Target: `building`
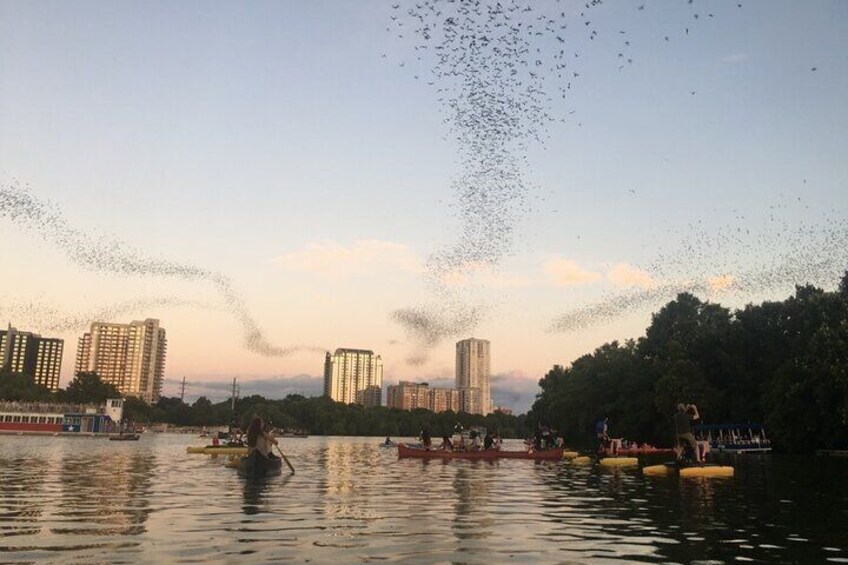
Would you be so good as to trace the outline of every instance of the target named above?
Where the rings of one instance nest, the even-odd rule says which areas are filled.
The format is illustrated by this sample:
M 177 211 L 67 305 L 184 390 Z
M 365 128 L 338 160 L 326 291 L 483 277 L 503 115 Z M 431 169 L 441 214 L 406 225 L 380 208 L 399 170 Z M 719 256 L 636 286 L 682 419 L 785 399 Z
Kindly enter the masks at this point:
M 514 411 L 510 408 L 502 406 L 498 406 L 493 409 L 494 413 L 502 414 L 507 415 L 512 415 Z
M 356 403 L 365 404 L 365 398 L 374 405 L 381 405 L 383 371 L 382 358 L 370 350 L 338 348 L 333 354 L 327 352 L 325 357 L 324 374 L 324 395 L 335 401 L 349 404 Z M 357 398 L 357 391 L 365 391 L 371 390 L 367 394 L 363 392 L 359 396 L 360 403 Z
M 429 391 L 429 405 L 431 410 L 436 413 L 448 411 L 459 412 L 459 391 L 456 389 L 434 388 Z
M 430 388 L 428 383 L 417 383 L 406 381 L 401 381 L 396 385 L 388 385 L 387 390 L 387 407 L 405 410 L 411 410 L 421 408 L 436 412 L 452 411 L 459 412 L 459 392 L 455 389 Z
M 0 367 L 15 373 L 20 373 L 32 376 L 36 384 L 42 385 L 52 391 L 58 390 L 63 350 L 64 340 L 56 338 L 45 338 L 33 333 L 19 331 L 9 325 L 6 330 L 0 330 Z
M 361 390 L 357 390 L 355 394 L 355 403 L 367 407 L 376 407 L 382 405 L 382 386 L 370 385 Z
M 95 372 L 102 380 L 115 386 L 122 395 L 138 397 L 149 403 L 156 402 L 159 398 L 162 386 L 167 345 L 165 329 L 159 326 L 159 320 L 147 319 L 143 321 L 134 321 L 128 324 L 97 322 L 91 324 L 90 331 L 79 338 L 75 372 Z
M 490 341 L 470 338 L 456 343 L 456 387 L 459 392 L 460 411 L 470 413 L 486 415 L 492 411 L 490 361 Z
M 389 385 L 387 388 L 387 407 L 405 410 L 411 410 L 419 408 L 430 409 L 429 398 L 430 391 L 428 383 L 416 383 L 408 381 L 401 381 L 396 385 Z

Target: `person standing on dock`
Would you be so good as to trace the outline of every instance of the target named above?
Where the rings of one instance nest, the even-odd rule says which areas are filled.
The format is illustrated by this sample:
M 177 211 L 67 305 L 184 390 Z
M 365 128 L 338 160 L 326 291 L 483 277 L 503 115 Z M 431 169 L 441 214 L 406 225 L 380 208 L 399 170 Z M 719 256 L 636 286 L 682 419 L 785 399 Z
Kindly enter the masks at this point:
M 700 452 L 698 445 L 691 428 L 691 421 L 700 418 L 697 408 L 694 404 L 686 405 L 679 403 L 674 418 L 675 427 L 678 447 L 682 447 L 688 444 L 695 462 L 702 463 Z M 685 448 L 678 454 L 678 459 L 681 459 Z

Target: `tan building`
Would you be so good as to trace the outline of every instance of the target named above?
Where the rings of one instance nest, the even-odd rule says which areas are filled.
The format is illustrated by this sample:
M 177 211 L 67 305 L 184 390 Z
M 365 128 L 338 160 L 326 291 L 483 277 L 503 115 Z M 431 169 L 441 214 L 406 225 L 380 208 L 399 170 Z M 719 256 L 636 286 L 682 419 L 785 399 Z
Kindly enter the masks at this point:
M 456 386 L 460 396 L 460 411 L 464 412 L 484 415 L 492 412 L 490 360 L 490 341 L 471 338 L 457 342 L 456 347 Z
M 430 397 L 429 401 L 431 411 L 438 413 L 448 411 L 459 412 L 459 391 L 455 389 L 434 388 L 429 391 Z
M 389 385 L 387 388 L 387 407 L 405 410 L 411 410 L 419 408 L 430 409 L 429 402 L 429 395 L 430 391 L 428 383 L 417 383 L 406 381 L 401 381 L 396 385 Z
M 450 411 L 459 412 L 459 393 L 456 389 L 430 388 L 428 383 L 417 383 L 406 381 L 401 381 L 396 385 L 388 385 L 387 390 L 387 407 L 405 410 L 411 410 L 421 408 L 436 412 Z
M 381 357 L 370 350 L 338 348 L 333 354 L 326 352 L 324 370 L 324 395 L 335 401 L 350 404 L 357 403 L 357 391 L 364 391 L 370 387 L 370 393 L 369 402 L 373 402 L 376 389 L 380 390 L 376 405 L 381 405 L 383 369 Z M 364 401 L 367 396 L 360 395 L 360 399 Z
M 95 372 L 102 380 L 115 386 L 122 395 L 138 397 L 150 403 L 158 401 L 161 393 L 167 347 L 166 333 L 155 318 L 142 321 L 134 321 L 128 324 L 93 322 L 89 332 L 79 338 L 75 372 Z
M 44 386 L 54 392 L 58 389 L 61 368 L 64 340 L 56 338 L 45 338 L 31 332 L 21 332 L 9 325 L 6 330 L 0 330 L 0 367 L 15 373 L 20 373 L 32 376 L 36 384 Z

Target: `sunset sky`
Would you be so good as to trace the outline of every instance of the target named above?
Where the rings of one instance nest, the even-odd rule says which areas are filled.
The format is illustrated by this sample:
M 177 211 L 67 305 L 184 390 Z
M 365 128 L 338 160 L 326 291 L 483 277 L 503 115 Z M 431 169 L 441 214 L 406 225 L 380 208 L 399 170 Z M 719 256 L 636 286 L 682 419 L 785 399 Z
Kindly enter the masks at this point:
M 600 34 L 590 41 L 577 35 L 568 48 L 579 53 L 580 71 L 565 99 L 553 101 L 549 138 L 529 145 L 525 172 L 530 188 L 525 209 L 515 217 L 513 245 L 498 266 L 472 266 L 443 283 L 484 313 L 471 329 L 426 348 L 391 317 L 395 310 L 439 302 L 425 275 L 428 256 L 456 240 L 460 223 L 454 186 L 462 168 L 436 85 L 427 85 L 428 60 L 417 61 L 412 40 L 387 30 L 402 0 L 382 2 L 61 2 L 0 0 L 0 181 L 50 206 L 81 237 L 143 256 L 195 267 L 226 276 L 268 342 L 279 347 L 305 346 L 291 355 L 265 356 L 245 347 L 244 329 L 209 280 L 115 273 L 83 265 L 36 226 L 0 214 L 0 322 L 65 340 L 62 387 L 72 375 L 77 337 L 88 328 L 83 320 L 123 322 L 154 316 L 168 332 L 165 395 L 178 395 L 177 381 L 186 376 L 194 397 L 238 377 L 243 394 L 319 393 L 324 350 L 346 347 L 371 349 L 383 356 L 386 384 L 402 379 L 449 384 L 454 374 L 454 342 L 469 336 L 491 340 L 496 401 L 525 412 L 537 391 L 537 382 L 553 364 L 566 364 L 608 341 L 639 337 L 650 322 L 650 314 L 687 286 L 696 285 L 702 298 L 730 306 L 785 297 L 803 282 L 834 288 L 848 264 L 845 242 L 848 204 L 848 1 L 703 1 L 697 20 L 685 1 L 609 2 L 591 13 Z M 632 307 L 569 330 L 555 324 L 561 316 L 618 297 L 632 296 Z M 535 2 L 536 6 L 561 5 L 578 27 L 581 2 Z M 747 275 L 758 283 L 735 290 L 732 283 Z M 618 56 L 626 34 L 629 64 Z M 812 268 L 817 253 L 828 265 Z

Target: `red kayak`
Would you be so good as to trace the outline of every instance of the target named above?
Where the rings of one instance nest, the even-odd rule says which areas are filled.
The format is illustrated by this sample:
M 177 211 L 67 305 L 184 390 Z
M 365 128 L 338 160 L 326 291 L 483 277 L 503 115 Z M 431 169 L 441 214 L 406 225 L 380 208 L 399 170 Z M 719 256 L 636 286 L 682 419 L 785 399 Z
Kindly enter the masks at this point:
M 447 450 L 415 448 L 402 444 L 398 444 L 398 457 L 424 458 L 429 459 L 456 459 L 479 460 L 510 459 L 555 460 L 561 460 L 563 455 L 563 449 L 559 448 L 539 451 L 515 451 L 493 450 L 469 451 L 451 451 Z

